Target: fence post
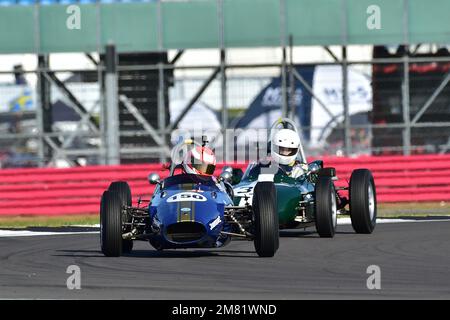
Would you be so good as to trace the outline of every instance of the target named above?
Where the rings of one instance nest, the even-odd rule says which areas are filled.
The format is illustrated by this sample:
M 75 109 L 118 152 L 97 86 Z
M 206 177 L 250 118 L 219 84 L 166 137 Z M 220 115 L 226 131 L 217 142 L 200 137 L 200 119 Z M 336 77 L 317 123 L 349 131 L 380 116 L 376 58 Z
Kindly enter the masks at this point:
M 296 108 L 295 93 L 296 90 L 294 72 L 293 50 L 293 38 L 292 34 L 289 37 L 289 89 L 289 93 L 288 97 L 289 101 L 289 118 L 295 122 L 296 124 L 298 119 L 296 116 L 297 111 Z M 302 133 L 303 135 L 303 130 Z
M 348 90 L 348 70 L 347 51 L 347 47 L 343 45 L 342 50 L 342 94 L 344 114 L 344 140 L 345 152 L 346 156 L 350 156 L 352 152 L 351 129 L 350 115 L 349 111 Z
M 39 160 L 38 167 L 45 167 L 45 154 L 44 147 L 45 149 L 44 136 L 44 129 L 43 120 L 42 103 L 41 94 L 39 89 L 42 85 L 42 78 L 38 67 L 37 74 L 36 95 L 36 117 L 38 132 L 38 156 Z
M 402 110 L 404 125 L 402 132 L 403 152 L 404 155 L 409 155 L 411 152 L 411 134 L 410 111 L 410 105 L 409 62 L 409 10 L 409 4 L 408 0 L 404 0 L 403 5 L 404 5 L 403 24 L 404 51 L 403 60 L 403 73 L 402 96 Z
M 106 135 L 106 142 L 107 164 L 111 165 L 120 164 L 120 154 L 119 113 L 117 81 L 117 61 L 115 46 L 113 45 L 107 45 L 105 58 L 106 62 L 105 91 L 106 109 L 105 107 L 106 119 L 105 127 Z
M 228 147 L 234 143 L 230 144 L 227 137 L 226 130 L 228 126 L 228 117 L 229 119 L 228 110 L 227 87 L 226 65 L 225 32 L 225 26 L 224 5 L 223 0 L 217 0 L 217 13 L 219 33 L 220 62 L 220 71 L 221 93 L 221 124 L 222 146 L 222 158 L 224 162 L 233 161 L 234 157 L 234 152 L 228 153 Z
M 410 97 L 409 78 L 409 52 L 408 46 L 405 46 L 405 54 L 403 60 L 403 73 L 402 96 L 402 110 L 404 125 L 405 125 L 402 132 L 403 148 L 403 155 L 410 155 L 411 151 L 411 137 L 410 114 L 410 102 L 409 95 Z
M 162 54 L 159 55 L 161 60 L 158 64 L 158 77 L 159 81 L 158 88 L 158 98 L 157 103 L 158 117 L 157 115 L 158 121 L 158 128 L 159 133 L 164 145 L 166 144 L 166 137 L 167 135 L 165 131 L 166 129 L 166 113 L 165 84 L 166 86 L 165 79 L 165 73 L 164 64 L 162 61 Z M 166 162 L 166 156 L 164 148 L 161 148 L 159 160 L 162 162 Z
M 222 128 L 225 132 L 228 126 L 228 115 L 227 94 L 227 86 L 226 65 L 226 52 L 224 48 L 223 47 L 220 51 L 220 58 L 221 80 L 221 93 L 222 115 Z
M 100 137 L 100 153 L 99 162 L 101 165 L 105 165 L 108 163 L 106 151 L 106 103 L 104 93 L 104 81 L 105 71 L 104 69 L 105 63 L 101 56 L 102 46 L 102 37 L 101 14 L 101 10 L 100 3 L 98 2 L 94 5 L 96 5 L 96 31 L 97 51 L 99 55 L 97 69 L 98 84 L 100 93 L 99 97 L 100 113 L 99 121 Z
M 100 139 L 101 141 L 99 150 L 101 155 L 98 162 L 102 165 L 106 165 L 108 163 L 107 159 L 106 148 L 106 100 L 104 94 L 105 93 L 104 80 L 105 73 L 104 72 L 104 59 L 101 58 L 99 54 L 99 62 L 97 68 L 97 72 L 99 91 L 100 92 L 99 99 L 100 113 L 99 121 Z
M 49 67 L 49 55 L 43 54 L 39 54 L 38 57 L 38 91 L 39 99 L 40 115 L 39 117 L 41 133 L 44 135 L 52 132 L 52 125 L 53 121 L 52 116 L 52 108 L 50 96 L 50 84 L 46 78 L 44 74 Z M 47 159 L 52 159 L 53 150 L 45 144 L 43 135 L 41 138 L 40 148 L 43 150 L 39 150 L 41 156 L 43 156 L 44 164 Z
M 287 69 L 286 37 L 286 4 L 285 0 L 280 0 L 280 43 L 282 51 L 281 76 L 281 94 L 282 98 L 281 109 L 281 117 L 288 117 L 288 91 L 287 84 L 288 80 Z
M 170 132 L 166 132 L 166 108 L 165 89 L 166 85 L 165 74 L 165 62 L 163 59 L 163 54 L 164 50 L 163 45 L 163 22 L 162 5 L 161 1 L 158 1 L 157 6 L 157 17 L 158 39 L 158 50 L 159 54 L 158 71 L 158 86 L 157 107 L 158 113 L 157 117 L 159 134 L 164 145 L 166 145 L 168 140 L 170 140 Z M 159 162 L 166 162 L 167 158 L 164 148 L 161 147 L 161 151 L 159 153 Z

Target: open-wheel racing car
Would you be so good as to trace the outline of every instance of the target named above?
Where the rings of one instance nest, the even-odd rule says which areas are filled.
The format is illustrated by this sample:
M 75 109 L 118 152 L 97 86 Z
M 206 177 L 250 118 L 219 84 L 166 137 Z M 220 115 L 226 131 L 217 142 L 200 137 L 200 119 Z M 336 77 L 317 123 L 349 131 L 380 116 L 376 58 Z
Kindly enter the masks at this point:
M 252 202 L 247 202 L 243 205 L 233 205 L 233 187 L 226 181 L 229 177 L 226 172 L 217 179 L 212 175 L 215 167 L 215 159 L 199 163 L 200 169 L 192 160 L 190 165 L 185 165 L 195 156 L 201 160 L 214 157 L 210 149 L 206 147 L 206 138 L 200 144 L 188 138 L 173 148 L 168 177 L 163 180 L 155 173 L 149 175 L 150 183 L 156 185 L 153 195 L 146 205 L 141 199 L 136 206 L 132 206 L 132 196 L 128 183 L 123 181 L 112 182 L 101 198 L 100 213 L 100 225 L 101 249 L 105 256 L 119 256 L 123 253 L 131 253 L 134 241 L 139 240 L 149 241 L 156 250 L 183 248 L 216 248 L 226 245 L 235 236 L 253 241 L 257 254 L 263 257 L 273 257 L 279 246 L 279 231 L 276 200 L 276 191 L 273 182 L 262 181 L 253 185 Z M 175 161 L 184 150 L 187 156 Z
M 251 203 L 258 180 L 262 170 L 272 167 L 272 179 L 276 189 L 277 201 L 277 209 L 280 228 L 303 228 L 315 226 L 320 237 L 333 237 L 336 229 L 338 214 L 350 214 L 352 226 L 356 233 L 369 234 L 373 232 L 376 224 L 377 214 L 376 191 L 373 177 L 369 169 L 357 169 L 352 172 L 348 186 L 342 187 L 336 187 L 334 183 L 337 178 L 335 168 L 325 168 L 322 160 L 317 160 L 308 164 L 305 156 L 299 135 L 294 123 L 288 119 L 281 119 L 272 126 L 271 130 L 283 131 L 278 137 L 282 137 L 283 133 L 287 133 L 287 138 L 279 139 L 274 133 L 271 139 L 272 157 L 277 155 L 280 150 L 274 150 L 276 143 L 294 146 L 292 155 L 295 159 L 296 174 L 294 178 L 288 170 L 291 167 L 277 164 L 267 159 L 249 164 L 245 172 L 237 168 L 224 167 L 223 171 L 228 171 L 230 175 L 230 181 L 234 186 L 234 205 L 243 205 Z M 338 193 L 342 190 L 348 190 L 349 200 Z M 290 133 L 285 130 L 290 130 L 296 133 Z M 283 157 L 290 161 L 289 156 Z M 276 127 L 281 125 L 281 129 Z

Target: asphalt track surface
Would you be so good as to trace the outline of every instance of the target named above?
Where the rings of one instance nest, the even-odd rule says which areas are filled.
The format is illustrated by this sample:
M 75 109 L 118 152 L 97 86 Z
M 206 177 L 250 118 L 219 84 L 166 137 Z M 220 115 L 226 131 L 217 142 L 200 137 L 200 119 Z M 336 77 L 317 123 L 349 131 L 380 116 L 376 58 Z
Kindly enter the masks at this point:
M 279 250 L 274 258 L 258 258 L 250 241 L 235 241 L 223 248 L 214 250 L 173 250 L 157 252 L 146 242 L 136 242 L 134 253 L 118 258 L 106 258 L 100 253 L 98 234 L 55 235 L 24 237 L 0 237 L 0 298 L 4 298 L 125 299 L 335 299 L 450 299 L 450 221 L 389 224 L 378 224 L 373 235 L 355 235 L 350 226 L 339 226 L 335 239 L 320 239 L 314 231 L 295 230 L 283 231 Z M 78 265 L 81 270 L 81 290 L 68 290 L 66 286 L 68 265 Z M 366 281 L 369 276 L 366 272 L 369 265 L 378 265 L 381 270 L 381 290 L 367 290 Z

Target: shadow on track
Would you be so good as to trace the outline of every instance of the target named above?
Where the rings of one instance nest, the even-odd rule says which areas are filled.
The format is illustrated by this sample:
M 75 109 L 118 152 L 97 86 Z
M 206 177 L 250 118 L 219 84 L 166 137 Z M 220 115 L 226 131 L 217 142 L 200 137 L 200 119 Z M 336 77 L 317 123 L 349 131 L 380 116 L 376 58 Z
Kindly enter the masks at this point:
M 160 251 L 154 250 L 146 250 L 136 249 L 130 253 L 121 255 L 121 257 L 128 258 L 189 258 L 212 257 L 225 257 L 258 258 L 255 252 L 251 251 L 227 250 L 213 250 L 209 251 L 205 250 L 190 250 L 188 251 L 183 249 L 175 250 L 164 250 Z M 55 250 L 62 253 L 53 255 L 53 256 L 68 257 L 75 257 L 92 258 L 105 257 L 100 250 Z
M 170 249 L 166 250 L 159 251 L 155 250 L 133 250 L 132 253 L 123 255 L 124 257 L 141 258 L 188 258 L 211 257 L 247 257 L 252 258 L 257 257 L 256 253 L 252 251 L 214 250 L 209 251 L 205 250 L 201 250 L 187 251 L 183 249 L 173 250 Z M 248 255 L 250 253 L 253 255 Z
M 287 229 L 283 230 L 280 230 L 280 237 L 283 238 L 302 238 L 315 239 L 315 238 L 319 239 L 320 237 L 317 232 L 312 230 L 294 229 Z M 336 231 L 335 234 L 355 234 L 355 232 L 347 231 Z

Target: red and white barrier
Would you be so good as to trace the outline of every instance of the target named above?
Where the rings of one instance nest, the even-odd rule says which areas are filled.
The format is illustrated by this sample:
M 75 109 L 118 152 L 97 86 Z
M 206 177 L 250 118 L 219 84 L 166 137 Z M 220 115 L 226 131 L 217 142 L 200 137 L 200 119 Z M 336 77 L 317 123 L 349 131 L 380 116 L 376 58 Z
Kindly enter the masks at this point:
M 151 172 L 158 172 L 162 178 L 167 176 L 169 170 L 164 170 L 161 164 L 142 164 L 140 165 L 101 166 L 80 167 L 61 169 L 46 168 L 40 169 L 6 169 L 0 170 L 0 215 L 53 215 L 98 213 L 101 194 L 108 186 L 111 181 L 118 180 L 129 181 L 135 201 L 141 195 L 144 199 L 149 197 L 155 188 L 147 183 L 147 175 Z M 442 201 L 450 200 L 450 155 L 425 155 L 421 156 L 392 156 L 345 158 L 323 158 L 326 167 L 336 167 L 339 179 L 336 185 L 341 186 L 346 185 L 352 170 L 359 168 L 367 168 L 372 170 L 375 180 L 379 202 L 397 202 Z M 223 165 L 217 165 L 216 173 L 219 174 Z M 245 170 L 245 165 L 237 165 Z

